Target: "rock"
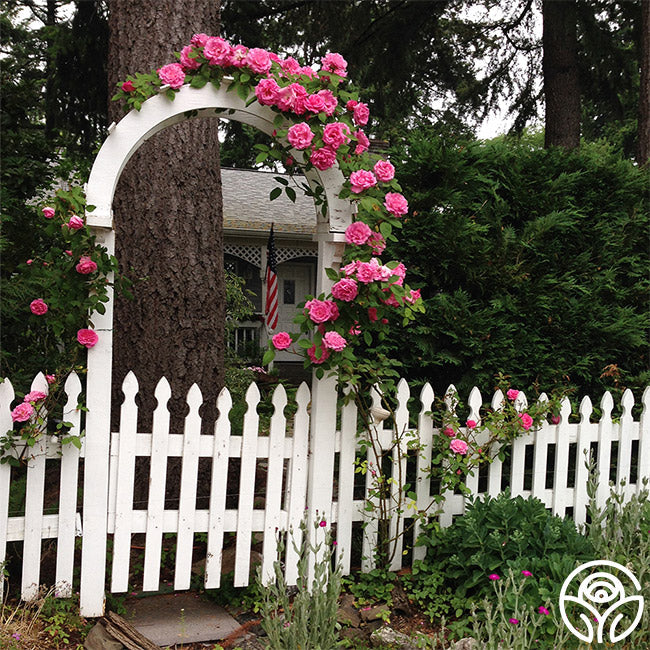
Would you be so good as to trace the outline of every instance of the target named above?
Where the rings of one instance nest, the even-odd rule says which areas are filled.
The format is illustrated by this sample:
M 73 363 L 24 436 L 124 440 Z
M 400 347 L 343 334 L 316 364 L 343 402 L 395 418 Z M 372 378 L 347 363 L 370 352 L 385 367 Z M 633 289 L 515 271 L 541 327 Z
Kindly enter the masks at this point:
M 479 650 L 479 645 L 477 641 L 471 637 L 466 637 L 461 639 L 454 644 L 452 650 Z
M 343 640 L 348 640 L 353 643 L 366 642 L 368 638 L 368 636 L 363 629 L 351 627 L 341 629 L 339 633 L 339 637 Z M 354 644 L 352 647 L 356 647 Z
M 351 603 L 341 603 L 337 611 L 337 622 L 343 626 L 359 627 L 361 619 L 357 610 Z
M 230 547 L 223 550 L 222 555 L 221 574 L 224 575 L 234 572 L 235 567 L 236 551 L 235 547 Z M 254 578 L 256 570 L 256 566 L 262 564 L 262 556 L 259 552 L 251 551 L 250 556 L 250 576 Z
M 407 635 L 397 631 L 387 626 L 383 626 L 371 634 L 370 640 L 373 647 L 380 647 L 389 646 L 397 650 L 418 650 L 418 646 L 416 646 L 413 640 Z
M 378 620 L 384 620 L 389 617 L 391 609 L 385 604 L 381 604 L 375 606 L 361 609 L 359 613 L 360 613 L 361 618 L 364 622 L 368 622 Z
M 86 638 L 83 646 L 85 650 L 124 650 L 123 644 L 112 637 L 101 622 L 98 622 L 90 631 Z

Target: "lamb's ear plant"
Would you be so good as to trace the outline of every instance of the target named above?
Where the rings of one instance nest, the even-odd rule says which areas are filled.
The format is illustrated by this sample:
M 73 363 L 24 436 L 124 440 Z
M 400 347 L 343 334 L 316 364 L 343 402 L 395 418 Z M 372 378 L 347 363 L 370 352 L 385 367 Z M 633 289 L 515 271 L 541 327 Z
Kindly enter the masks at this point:
M 300 525 L 301 537 L 299 544 L 295 540 L 292 530 L 289 534 L 294 548 L 298 555 L 297 571 L 298 575 L 295 596 L 291 599 L 292 588 L 287 585 L 281 560 L 284 555 L 285 545 L 280 537 L 278 541 L 278 558 L 273 565 L 275 580 L 267 585 L 263 579 L 262 570 L 259 566 L 256 579 L 262 596 L 260 611 L 263 628 L 268 638 L 267 648 L 274 650 L 330 650 L 338 646 L 338 626 L 336 617 L 341 586 L 342 565 L 334 562 L 335 545 L 330 530 L 325 531 L 323 542 L 311 543 L 307 520 L 303 519 Z M 325 520 L 319 519 L 313 523 L 316 538 L 326 526 Z M 310 582 L 310 565 L 313 565 L 313 577 Z

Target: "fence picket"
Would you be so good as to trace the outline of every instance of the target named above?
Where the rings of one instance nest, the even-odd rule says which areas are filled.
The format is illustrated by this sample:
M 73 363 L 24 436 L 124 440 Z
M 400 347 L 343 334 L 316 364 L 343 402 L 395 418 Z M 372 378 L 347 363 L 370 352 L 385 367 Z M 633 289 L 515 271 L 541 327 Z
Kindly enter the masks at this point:
M 635 492 L 630 483 L 631 453 L 632 430 L 634 426 L 632 415 L 632 410 L 635 401 L 631 390 L 629 388 L 624 391 L 621 400 L 622 411 L 619 428 L 619 437 L 617 465 L 617 475 L 616 482 L 619 486 L 622 480 L 626 483 L 624 489 L 627 499 Z
M 433 419 L 427 414 L 431 411 L 434 399 L 434 392 L 430 384 L 426 382 L 420 393 L 420 402 L 421 406 L 418 419 L 419 444 L 420 448 L 417 459 L 416 482 L 417 508 L 418 512 L 427 512 L 432 501 L 431 492 L 430 470 L 432 458 L 433 430 Z M 426 550 L 423 546 L 414 546 L 413 553 L 413 560 L 420 560 L 424 558 Z M 419 518 L 415 520 L 413 539 L 415 543 L 422 530 L 422 524 Z
M 593 411 L 592 403 L 589 397 L 585 396 L 582 400 L 579 407 L 580 421 L 578 425 L 577 436 L 576 458 L 574 498 L 573 505 L 573 516 L 574 522 L 578 525 L 584 524 L 586 520 L 586 512 L 587 498 L 586 491 L 582 489 L 582 486 L 587 484 L 588 476 L 588 472 L 585 463 L 586 458 L 585 453 L 589 453 L 590 440 L 589 433 L 591 426 L 590 418 Z
M 71 597 L 73 588 L 74 552 L 76 530 L 78 481 L 80 450 L 71 442 L 62 445 L 59 496 L 58 534 L 57 547 L 56 574 L 56 594 L 62 597 Z M 68 377 L 64 387 L 68 398 L 63 411 L 63 419 L 72 425 L 67 434 L 70 437 L 79 437 L 81 433 L 81 412 L 77 407 L 79 396 L 81 392 L 81 383 L 77 374 L 73 372 Z
M 154 395 L 158 403 L 153 414 L 151 454 L 149 476 L 149 492 L 147 508 L 147 518 L 145 538 L 145 555 L 143 575 L 143 591 L 155 591 L 159 589 L 160 583 L 160 567 L 161 563 L 165 498 L 165 491 L 168 451 L 170 416 L 169 410 L 167 405 L 171 396 L 171 388 L 167 379 L 163 376 L 157 384 Z
M 138 382 L 133 372 L 129 372 L 123 381 L 122 390 L 124 397 L 120 413 L 120 427 L 117 462 L 115 523 L 114 528 L 111 590 L 116 593 L 128 591 L 128 585 L 130 561 L 134 483 L 135 458 L 138 410 L 135 399 L 139 389 Z
M 8 535 L 9 515 L 9 504 L 11 480 L 11 465 L 8 463 L 0 464 L 0 566 L 4 566 L 6 558 L 6 548 Z M 13 421 L 11 415 L 11 405 L 15 397 L 14 389 L 10 380 L 6 378 L 0 385 L 0 434 L 3 435 L 7 432 L 11 431 L 13 427 Z M 4 592 L 4 580 L 0 579 L 0 602 L 3 602 Z
M 604 504 L 609 494 L 609 480 L 611 457 L 611 449 L 613 437 L 613 423 L 611 415 L 614 405 L 613 399 L 611 394 L 608 390 L 603 396 L 601 400 L 601 416 L 598 429 L 598 438 L 597 469 L 599 476 L 599 482 L 597 490 L 597 497 L 598 503 Z
M 210 502 L 206 562 L 204 584 L 206 589 L 218 588 L 220 584 L 222 551 L 224 535 L 224 525 L 229 457 L 228 453 L 231 430 L 229 415 L 232 405 L 232 398 L 226 387 L 220 391 L 217 401 L 218 418 L 215 424 L 210 495 Z
M 256 453 L 259 424 L 259 416 L 256 409 L 260 399 L 260 395 L 257 385 L 252 383 L 246 393 L 246 400 L 248 407 L 244 417 L 243 430 L 241 444 L 241 463 L 239 487 L 239 498 L 237 518 L 237 532 L 234 586 L 239 587 L 248 585 L 250 569 L 250 556 L 252 533 L 252 524 L 254 504 L 254 489 L 256 470 Z
M 642 398 L 642 402 L 643 406 L 639 424 L 639 447 L 638 468 L 637 495 L 644 489 L 643 477 L 650 481 L 650 385 L 644 391 Z
M 195 518 L 201 424 L 201 418 L 198 412 L 203 400 L 199 387 L 193 383 L 187 394 L 187 403 L 189 407 L 189 412 L 185 419 L 181 473 L 181 480 L 178 513 L 178 525 L 175 562 L 174 589 L 179 590 L 189 589 L 191 580 L 192 552 L 195 526 Z
M 553 513 L 561 517 L 566 516 L 566 508 L 571 506 L 573 501 L 572 492 L 567 485 L 569 449 L 569 442 L 572 432 L 576 430 L 577 426 L 568 422 L 572 406 L 566 397 L 561 404 L 561 427 L 558 428 L 557 435 L 555 442 L 555 459 L 553 493 L 553 504 L 552 502 Z

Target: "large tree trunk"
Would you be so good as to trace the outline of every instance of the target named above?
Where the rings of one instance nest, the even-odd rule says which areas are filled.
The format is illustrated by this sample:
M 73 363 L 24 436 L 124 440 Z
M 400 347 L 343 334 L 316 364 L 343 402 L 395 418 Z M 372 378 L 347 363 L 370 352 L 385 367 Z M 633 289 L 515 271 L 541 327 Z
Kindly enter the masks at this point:
M 156 403 L 153 394 L 158 380 L 165 375 L 172 385 L 172 428 L 177 430 L 186 411 L 185 395 L 195 381 L 204 393 L 204 431 L 211 429 L 216 410 L 216 397 L 223 384 L 225 298 L 223 260 L 222 207 L 217 118 L 190 121 L 164 130 L 143 144 L 125 168 L 118 185 L 114 203 L 117 257 L 123 271 L 138 280 L 134 287 L 135 300 L 117 299 L 115 312 L 113 409 L 114 415 L 121 400 L 120 386 L 126 373 L 133 369 L 140 383 L 141 430 L 150 430 L 151 414 Z M 147 71 L 175 61 L 174 55 L 199 31 L 214 35 L 220 32 L 220 2 L 203 0 L 111 0 L 109 4 L 109 96 L 113 96 L 117 81 L 140 71 Z M 123 113 L 114 102 L 109 108 L 110 121 L 118 121 Z
M 638 148 L 637 161 L 639 165 L 647 164 L 650 159 L 650 0 L 642 0 L 640 14 L 640 55 L 639 59 L 640 69 L 640 87 L 638 121 Z
M 578 69 L 576 14 L 576 0 L 544 0 L 542 4 L 543 16 L 543 69 L 546 110 L 545 115 L 545 147 L 558 146 L 570 149 L 579 147 L 580 136 L 580 94 Z

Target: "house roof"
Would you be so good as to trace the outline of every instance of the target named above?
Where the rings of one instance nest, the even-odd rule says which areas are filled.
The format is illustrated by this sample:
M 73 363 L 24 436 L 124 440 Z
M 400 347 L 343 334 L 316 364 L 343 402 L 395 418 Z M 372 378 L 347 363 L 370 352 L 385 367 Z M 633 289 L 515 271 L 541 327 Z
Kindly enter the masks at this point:
M 268 232 L 273 222 L 275 233 L 311 235 L 316 231 L 316 209 L 313 199 L 305 195 L 299 186 L 305 179 L 301 176 L 291 176 L 274 172 L 231 168 L 222 168 L 223 214 L 224 231 L 247 231 Z M 283 188 L 274 178 L 279 176 L 287 179 L 290 187 L 296 189 L 296 202 L 292 202 L 283 191 L 277 199 L 270 201 L 269 196 L 271 191 L 277 187 Z

